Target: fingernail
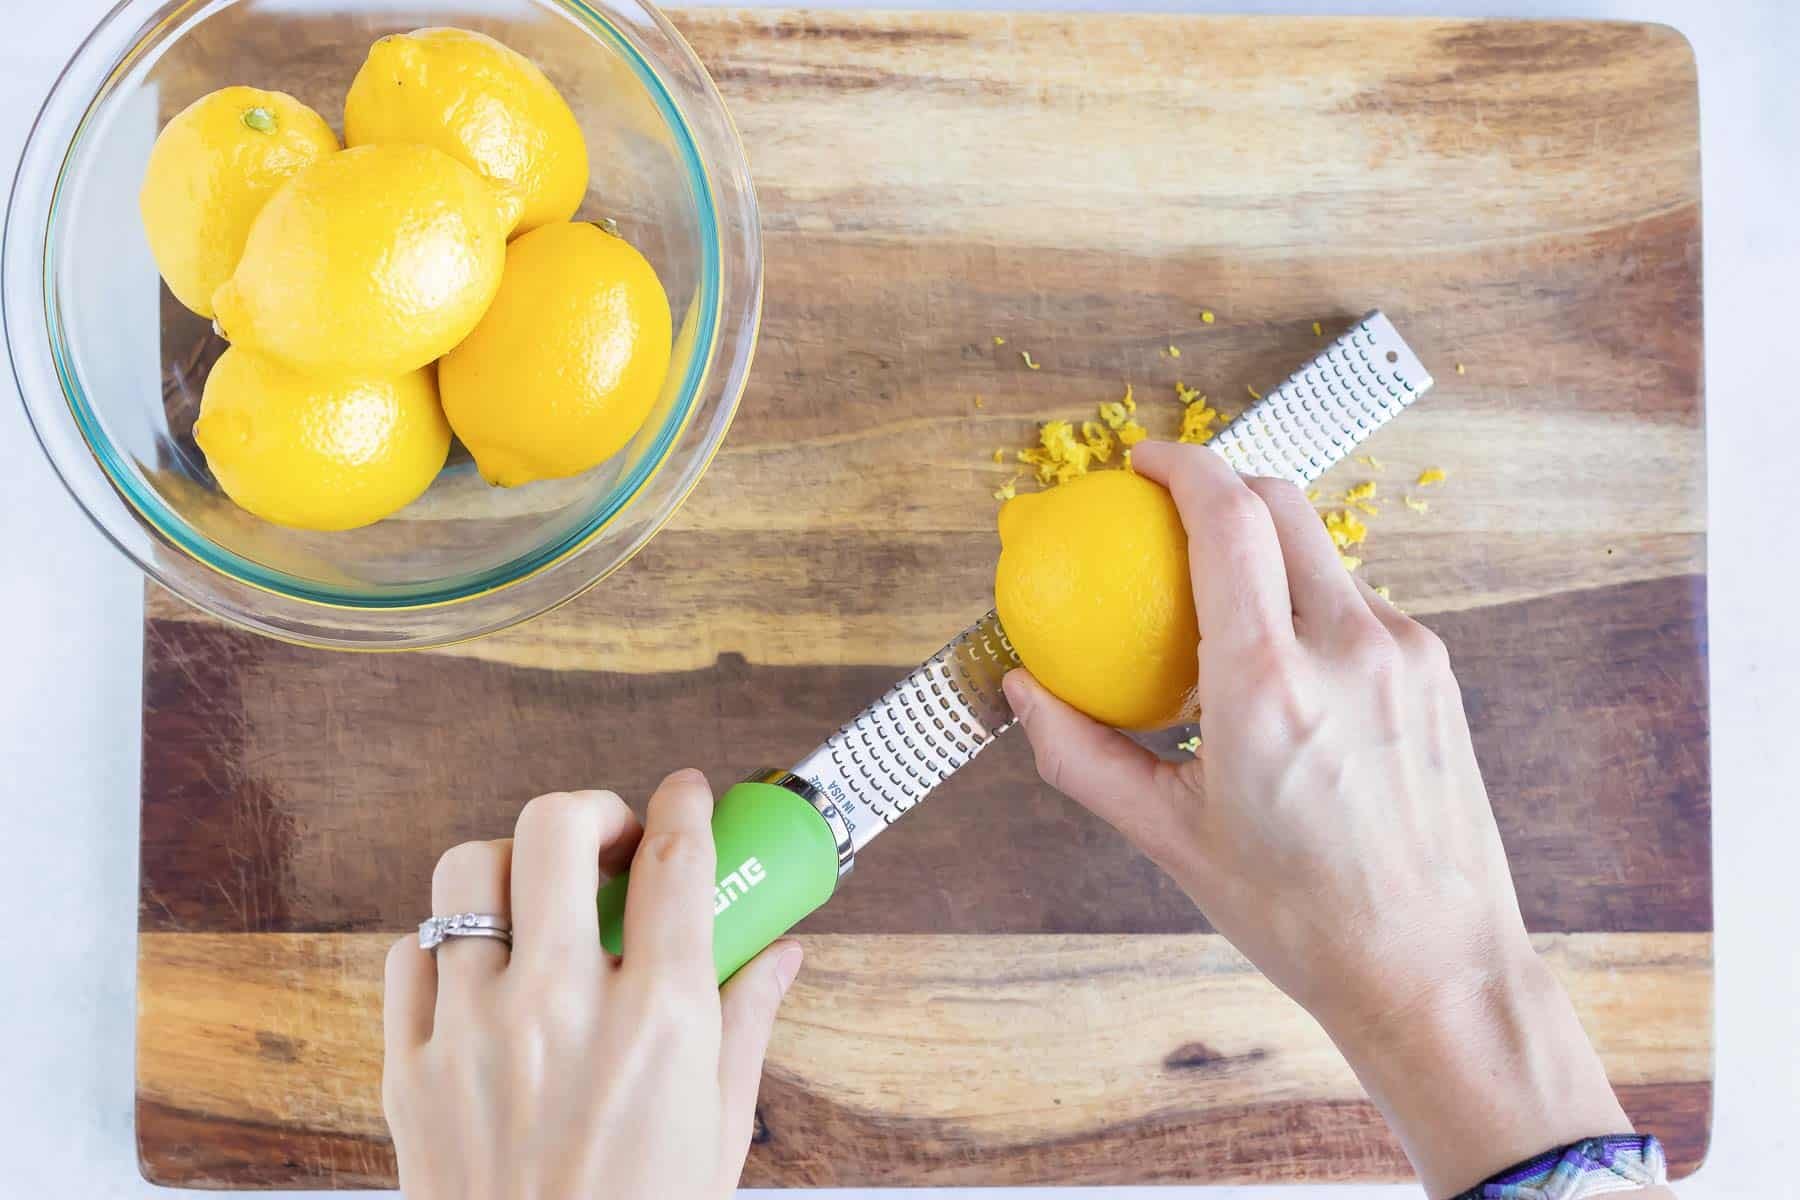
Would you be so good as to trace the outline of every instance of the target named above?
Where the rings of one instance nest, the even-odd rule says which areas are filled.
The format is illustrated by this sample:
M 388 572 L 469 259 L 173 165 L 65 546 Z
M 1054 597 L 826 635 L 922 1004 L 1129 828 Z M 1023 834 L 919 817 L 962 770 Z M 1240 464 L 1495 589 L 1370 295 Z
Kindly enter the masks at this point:
M 667 782 L 673 783 L 707 785 L 705 774 L 696 768 L 682 768 L 671 773 L 667 778 Z
M 803 959 L 803 952 L 799 945 L 790 945 L 779 954 L 774 965 L 778 985 L 783 995 L 789 990 L 801 967 Z
M 1003 691 L 1015 714 L 1022 718 L 1031 699 L 1032 682 L 1025 670 L 1020 668 L 1007 672 L 1002 681 Z

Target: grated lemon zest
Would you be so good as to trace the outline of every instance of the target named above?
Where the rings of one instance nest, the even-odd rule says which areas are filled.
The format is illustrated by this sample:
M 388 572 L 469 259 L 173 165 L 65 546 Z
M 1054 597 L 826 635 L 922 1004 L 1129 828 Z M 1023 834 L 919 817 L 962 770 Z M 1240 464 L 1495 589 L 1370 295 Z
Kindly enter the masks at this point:
M 1261 401 L 1264 397 L 1252 386 L 1246 384 L 1246 390 L 1253 400 Z
M 1428 512 L 1429 504 L 1426 500 L 1416 498 L 1409 494 L 1403 497 L 1403 501 L 1406 506 L 1413 511 L 1420 513 Z
M 1190 444 L 1203 444 L 1210 441 L 1217 432 L 1216 426 L 1222 415 L 1202 398 L 1187 405 L 1183 412 L 1178 442 Z
M 1423 470 L 1416 480 L 1416 486 L 1427 486 L 1443 482 L 1446 478 L 1446 474 L 1443 469 L 1436 467 L 1431 467 Z
M 1203 323 L 1207 325 L 1212 325 L 1215 321 L 1215 316 L 1213 312 L 1209 310 L 1202 310 L 1200 317 Z
M 1377 491 L 1377 484 L 1373 481 L 1366 481 L 1354 486 L 1345 493 L 1343 498 L 1347 502 L 1353 503 L 1373 497 Z
M 1322 336 L 1322 327 L 1320 322 L 1314 321 L 1312 324 L 1312 330 L 1315 336 Z
M 1033 360 L 1029 352 L 1025 350 L 1021 350 L 1020 355 L 1025 365 L 1030 369 L 1035 371 L 1040 369 L 1041 365 Z
M 1355 514 L 1346 509 L 1326 513 L 1323 517 L 1324 524 L 1334 543 L 1340 550 L 1359 544 L 1364 541 L 1368 532 L 1366 524 Z

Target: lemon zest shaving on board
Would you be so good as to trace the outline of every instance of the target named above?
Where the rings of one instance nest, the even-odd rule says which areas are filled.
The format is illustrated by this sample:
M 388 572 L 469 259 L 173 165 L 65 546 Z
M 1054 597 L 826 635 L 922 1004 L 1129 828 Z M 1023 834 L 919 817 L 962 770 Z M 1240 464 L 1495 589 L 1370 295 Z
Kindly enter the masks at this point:
M 1429 507 L 1429 503 L 1425 500 L 1416 498 L 1409 494 L 1403 497 L 1403 501 L 1407 508 L 1419 513 L 1424 513 L 1428 511 Z
M 1188 444 L 1203 444 L 1211 440 L 1217 432 L 1216 426 L 1221 414 L 1202 400 L 1187 406 L 1182 415 L 1181 427 L 1176 441 Z
M 1346 510 L 1339 510 L 1324 514 L 1323 521 L 1334 544 L 1341 550 L 1362 543 L 1366 537 L 1368 532 L 1366 524 L 1355 514 Z
M 1025 365 L 1031 370 L 1035 371 L 1040 369 L 1041 365 L 1032 359 L 1030 352 L 1022 349 L 1019 353 Z
M 1209 310 L 1201 310 L 1200 317 L 1203 323 L 1207 325 L 1212 325 L 1215 321 L 1215 316 L 1213 312 Z
M 1416 481 L 1416 486 L 1427 486 L 1443 482 L 1446 478 L 1446 472 L 1442 469 L 1435 466 L 1422 470 Z

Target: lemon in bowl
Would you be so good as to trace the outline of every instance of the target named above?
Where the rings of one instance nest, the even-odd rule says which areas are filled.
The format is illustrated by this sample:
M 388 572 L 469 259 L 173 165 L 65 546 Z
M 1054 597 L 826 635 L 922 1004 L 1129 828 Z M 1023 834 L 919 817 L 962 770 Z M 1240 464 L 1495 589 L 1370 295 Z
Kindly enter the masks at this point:
M 9 204 L 0 271 L 7 349 L 33 427 L 62 480 L 102 530 L 152 577 L 211 613 L 275 636 L 320 645 L 384 649 L 441 644 L 502 628 L 570 598 L 623 563 L 669 518 L 716 452 L 743 390 L 760 310 L 762 262 L 756 209 L 741 146 L 706 72 L 667 21 L 648 5 L 550 0 L 495 0 L 445 17 L 527 61 L 560 96 L 589 154 L 583 190 L 567 217 L 569 184 L 536 167 L 503 178 L 499 164 L 418 131 L 397 142 L 354 125 L 347 150 L 333 148 L 275 189 L 299 189 L 306 173 L 405 144 L 444 178 L 477 178 L 496 195 L 500 236 L 473 230 L 466 262 L 433 281 L 475 300 L 439 330 L 394 326 L 376 339 L 357 323 L 311 327 L 294 280 L 331 264 L 281 235 L 259 248 L 255 226 L 277 201 L 265 197 L 212 315 L 164 285 L 137 203 L 160 131 L 197 100 L 244 84 L 309 105 L 335 134 L 377 47 L 418 35 L 417 7 L 392 0 L 125 1 L 84 42 L 48 98 L 25 148 Z M 657 387 L 624 390 L 643 414 L 616 450 L 581 471 L 533 470 L 531 483 L 497 488 L 483 478 L 475 445 L 456 444 L 422 493 L 384 518 L 346 529 L 270 521 L 232 498 L 233 489 L 259 507 L 219 450 L 242 431 L 239 419 L 201 420 L 208 379 L 225 355 L 298 373 L 304 397 L 349 381 L 387 387 L 429 354 L 449 354 L 479 327 L 504 288 L 505 242 L 539 201 L 544 224 L 612 228 L 652 269 L 675 331 Z M 402 499 L 418 460 L 396 446 L 383 504 Z M 377 184 L 365 180 L 350 203 L 380 208 Z M 416 345 L 376 362 L 373 351 L 418 333 Z M 302 205 L 288 232 L 310 226 Z

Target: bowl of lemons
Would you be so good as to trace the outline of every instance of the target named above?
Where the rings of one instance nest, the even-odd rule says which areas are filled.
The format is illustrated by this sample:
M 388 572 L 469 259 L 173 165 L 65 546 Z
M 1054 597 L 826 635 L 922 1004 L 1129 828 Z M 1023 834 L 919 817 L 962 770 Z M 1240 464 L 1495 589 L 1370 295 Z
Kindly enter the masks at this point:
M 264 634 L 323 647 L 394 649 L 440 645 L 501 629 L 570 599 L 620 566 L 670 519 L 720 446 L 745 386 L 761 308 L 762 260 L 756 205 L 741 144 L 720 98 L 696 56 L 660 12 L 631 0 L 474 0 L 423 6 L 398 0 L 125 0 L 82 44 L 50 93 L 27 142 L 8 203 L 0 272 L 7 349 L 29 420 L 59 476 L 99 528 L 152 578 L 201 609 Z

